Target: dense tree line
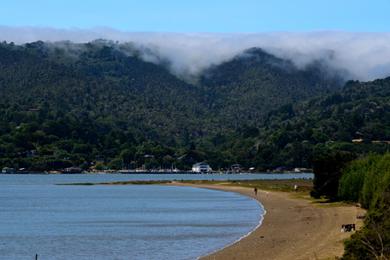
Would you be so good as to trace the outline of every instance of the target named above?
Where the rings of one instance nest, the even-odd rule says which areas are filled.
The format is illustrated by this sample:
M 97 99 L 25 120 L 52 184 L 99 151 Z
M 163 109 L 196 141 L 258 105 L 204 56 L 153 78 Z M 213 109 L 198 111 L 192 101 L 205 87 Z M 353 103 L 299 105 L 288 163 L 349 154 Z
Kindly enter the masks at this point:
M 344 168 L 340 182 L 338 195 L 340 199 L 362 203 L 360 204 L 368 210 L 365 220 L 363 228 L 356 233 L 352 235 L 351 239 L 346 242 L 346 250 L 343 259 L 386 259 L 390 258 L 390 154 L 388 153 L 382 156 L 372 155 L 356 161 Z

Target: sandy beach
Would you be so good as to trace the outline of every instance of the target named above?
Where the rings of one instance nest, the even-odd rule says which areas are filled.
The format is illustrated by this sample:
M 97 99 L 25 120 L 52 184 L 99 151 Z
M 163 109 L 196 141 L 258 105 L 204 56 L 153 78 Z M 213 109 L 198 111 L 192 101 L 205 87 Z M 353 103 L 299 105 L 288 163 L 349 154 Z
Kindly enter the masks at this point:
M 353 233 L 344 233 L 340 231 L 342 224 L 357 223 L 358 228 L 361 224 L 355 217 L 363 211 L 359 208 L 351 205 L 335 206 L 323 205 L 315 204 L 309 200 L 300 198 L 296 198 L 293 194 L 285 192 L 265 191 L 260 190 L 255 197 L 253 190 L 249 188 L 218 185 L 201 185 L 174 183 L 173 185 L 188 186 L 213 189 L 236 192 L 259 200 L 266 210 L 262 225 L 250 234 L 239 241 L 221 250 L 200 259 L 243 259 L 247 260 L 254 259 L 327 259 L 334 259 L 343 255 L 343 240 L 349 237 Z

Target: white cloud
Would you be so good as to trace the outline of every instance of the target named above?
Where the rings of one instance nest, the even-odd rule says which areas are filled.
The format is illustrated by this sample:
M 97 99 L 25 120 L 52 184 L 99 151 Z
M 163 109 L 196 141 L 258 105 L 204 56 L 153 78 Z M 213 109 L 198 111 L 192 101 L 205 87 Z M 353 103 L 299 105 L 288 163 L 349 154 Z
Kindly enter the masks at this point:
M 141 48 L 147 47 L 152 49 L 163 59 L 171 61 L 171 70 L 178 75 L 195 75 L 211 65 L 215 65 L 230 59 L 244 50 L 253 47 L 259 47 L 279 57 L 291 59 L 298 67 L 302 67 L 317 59 L 325 59 L 329 65 L 337 69 L 344 69 L 350 72 L 354 79 L 367 80 L 390 76 L 390 33 L 319 32 L 298 33 L 288 32 L 219 34 L 213 33 L 159 33 L 125 32 L 107 28 L 96 28 L 88 30 L 74 28 L 70 29 L 61 29 L 30 27 L 12 27 L 0 26 L 0 41 L 12 41 L 19 44 L 40 40 L 53 42 L 67 40 L 78 43 L 88 42 L 97 39 L 105 39 L 122 42 L 132 42 Z M 145 54 L 144 59 L 154 61 L 153 57 Z

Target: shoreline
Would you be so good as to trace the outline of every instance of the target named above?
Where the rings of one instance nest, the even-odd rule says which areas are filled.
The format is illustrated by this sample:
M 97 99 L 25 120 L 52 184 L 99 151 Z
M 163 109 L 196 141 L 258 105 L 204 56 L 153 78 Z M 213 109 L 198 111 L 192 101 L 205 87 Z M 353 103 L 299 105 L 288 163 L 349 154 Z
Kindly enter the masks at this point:
M 257 196 L 253 195 L 253 190 L 249 188 L 234 186 L 226 186 L 214 184 L 190 184 L 175 182 L 164 185 L 185 186 L 218 190 L 237 193 L 257 200 L 263 207 L 265 212 L 261 221 L 256 228 L 236 241 L 207 255 L 201 256 L 197 259 L 207 260 L 212 259 L 288 259 L 335 259 L 342 256 L 344 250 L 343 241 L 349 237 L 352 233 L 346 233 L 340 232 L 341 224 L 356 223 L 358 228 L 362 225 L 361 221 L 356 219 L 357 214 L 362 210 L 352 205 L 334 205 L 326 203 L 319 205 L 307 199 L 293 197 L 293 193 L 259 190 Z
M 252 198 L 251 197 L 244 194 L 242 194 L 237 192 L 233 192 L 250 198 L 256 201 L 262 209 L 264 213 L 262 214 L 260 219 L 257 225 L 250 231 L 246 234 L 240 237 L 236 240 L 228 244 L 221 248 L 215 250 L 204 255 L 198 257 L 197 259 L 203 259 L 207 257 L 217 253 L 239 242 L 249 236 L 258 229 L 260 228 L 264 220 L 265 216 L 267 213 L 266 209 L 264 207 L 258 199 Z M 210 189 L 217 190 L 227 192 L 232 192 L 227 190 L 217 189 L 201 187 L 197 187 L 195 188 Z

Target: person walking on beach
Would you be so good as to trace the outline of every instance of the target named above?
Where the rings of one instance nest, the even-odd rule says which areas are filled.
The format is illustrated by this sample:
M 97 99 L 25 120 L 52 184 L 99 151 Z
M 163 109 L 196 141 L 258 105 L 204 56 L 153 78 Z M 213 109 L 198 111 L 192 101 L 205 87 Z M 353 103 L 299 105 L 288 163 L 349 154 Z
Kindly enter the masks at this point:
M 257 187 L 255 187 L 254 190 L 255 196 L 257 196 Z

